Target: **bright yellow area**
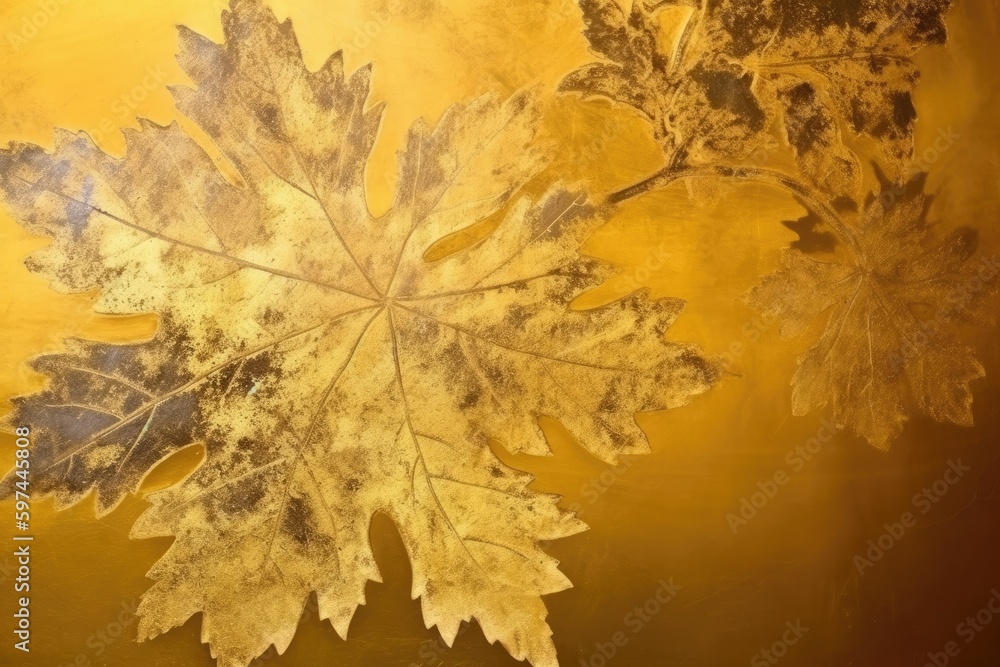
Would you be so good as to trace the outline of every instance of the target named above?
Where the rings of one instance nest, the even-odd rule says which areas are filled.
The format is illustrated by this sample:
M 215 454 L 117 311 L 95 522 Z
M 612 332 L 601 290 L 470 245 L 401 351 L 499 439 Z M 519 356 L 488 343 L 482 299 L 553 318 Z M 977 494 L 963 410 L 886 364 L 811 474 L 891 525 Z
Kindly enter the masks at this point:
M 741 374 L 686 409 L 640 418 L 653 443 L 654 455 L 632 463 L 593 504 L 586 489 L 607 470 L 572 444 L 557 424 L 547 424 L 557 456 L 544 461 L 510 456 L 507 461 L 538 474 L 537 487 L 582 504 L 593 531 L 553 547 L 577 588 L 549 599 L 551 618 L 565 665 L 590 656 L 592 646 L 622 627 L 622 615 L 654 592 L 657 578 L 688 574 L 686 597 L 640 636 L 622 665 L 645 659 L 667 662 L 685 644 L 689 652 L 760 607 L 754 600 L 765 587 L 780 582 L 779 600 L 762 611 L 777 633 L 787 619 L 810 618 L 835 643 L 858 585 L 849 570 L 862 512 L 872 526 L 898 515 L 898 507 L 956 451 L 984 461 L 997 393 L 984 382 L 977 386 L 979 430 L 929 429 L 887 456 L 873 453 L 861 441 L 844 437 L 837 450 L 795 479 L 788 503 L 735 540 L 723 520 L 755 483 L 783 465 L 784 453 L 814 433 L 821 415 L 789 419 L 789 383 L 802 342 L 781 343 L 773 325 L 761 325 L 737 298 L 774 266 L 778 251 L 794 236 L 778 223 L 800 211 L 791 198 L 762 186 L 740 186 L 694 197 L 681 185 L 628 203 L 589 243 L 589 250 L 620 265 L 625 286 L 690 300 L 671 337 L 698 343 L 717 355 L 733 351 Z M 395 178 L 395 154 L 410 123 L 422 116 L 432 123 L 453 102 L 534 85 L 549 99 L 545 131 L 560 149 L 553 174 L 603 193 L 641 179 L 659 168 L 658 149 L 635 114 L 603 102 L 555 97 L 554 84 L 574 67 L 589 60 L 578 11 L 570 0 L 275 0 L 276 13 L 293 20 L 310 66 L 317 68 L 334 49 L 345 48 L 348 69 L 375 62 L 372 103 L 389 103 L 369 174 L 369 198 L 375 211 L 387 208 Z M 119 130 L 143 116 L 164 124 L 178 119 L 166 86 L 188 82 L 174 61 L 177 23 L 221 40 L 218 3 L 209 0 L 0 0 L 0 143 L 23 141 L 51 146 L 53 127 L 89 132 L 110 153 L 124 150 Z M 199 640 L 197 620 L 148 644 L 134 645 L 135 624 L 126 613 L 123 635 L 111 637 L 119 612 L 133 604 L 149 584 L 143 574 L 168 545 L 165 541 L 129 541 L 126 534 L 144 504 L 138 497 L 98 523 L 86 504 L 58 514 L 45 502 L 33 507 L 37 539 L 33 594 L 38 650 L 15 665 L 213 665 Z M 951 18 L 952 46 L 921 54 L 919 153 L 931 147 L 939 130 L 953 126 L 963 139 L 933 164 L 932 186 L 942 188 L 936 217 L 983 228 L 984 249 L 997 248 L 998 176 L 995 50 L 998 20 L 995 2 L 962 2 Z M 369 604 L 358 612 L 347 644 L 311 615 L 287 655 L 263 664 L 517 665 L 474 629 L 447 655 L 435 647 L 409 594 L 404 551 L 385 521 L 375 521 L 374 540 L 387 583 L 369 586 Z M 112 317 L 92 313 L 93 294 L 58 295 L 23 267 L 25 257 L 45 244 L 0 213 L 0 401 L 38 389 L 42 380 L 25 366 L 30 357 L 58 350 L 67 336 L 131 342 L 154 335 L 156 316 Z M 198 462 L 198 450 L 185 450 L 149 483 L 160 486 Z M 998 370 L 996 341 L 982 335 L 989 372 Z M 746 663 L 752 639 L 733 645 L 731 662 Z M 0 586 L 0 609 L 6 618 L 13 594 L 7 581 Z M 0 535 L 7 535 L 11 503 L 0 503 Z M 866 580 L 882 599 L 896 593 L 888 584 Z M 10 437 L 0 449 L 0 470 L 12 459 Z M 926 579 L 928 572 L 913 565 L 912 579 Z M 876 489 L 897 491 L 883 500 Z M 879 473 L 852 475 L 859 467 Z M 0 655 L 9 656 L 9 634 Z

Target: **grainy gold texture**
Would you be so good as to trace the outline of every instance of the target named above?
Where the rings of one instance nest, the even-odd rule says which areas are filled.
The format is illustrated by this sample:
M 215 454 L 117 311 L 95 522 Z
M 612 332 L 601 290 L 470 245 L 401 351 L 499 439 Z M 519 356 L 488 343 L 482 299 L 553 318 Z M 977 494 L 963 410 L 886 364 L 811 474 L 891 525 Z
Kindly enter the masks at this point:
M 970 633 L 969 622 L 1000 588 L 996 565 L 1000 544 L 1000 344 L 996 335 L 1000 204 L 999 5 L 996 0 L 516 0 L 236 0 L 165 0 L 0 0 L 0 363 L 0 410 L 9 426 L 32 422 L 32 653 L 0 644 L 0 664 L 53 667 L 415 665 L 764 665 L 921 667 L 948 654 L 951 665 L 990 665 L 1000 656 L 1000 618 Z M 0 617 L 17 609 L 16 558 L 0 550 Z M 11 544 L 14 501 L 0 500 L 0 545 Z M 1 434 L 0 474 L 14 464 L 14 435 Z

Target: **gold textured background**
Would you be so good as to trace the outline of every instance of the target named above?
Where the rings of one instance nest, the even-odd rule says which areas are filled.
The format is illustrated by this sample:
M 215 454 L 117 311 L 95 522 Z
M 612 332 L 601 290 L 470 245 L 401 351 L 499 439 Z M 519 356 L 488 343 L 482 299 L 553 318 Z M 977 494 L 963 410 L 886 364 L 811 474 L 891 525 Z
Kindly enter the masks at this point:
M 975 384 L 977 428 L 968 430 L 915 418 L 890 453 L 878 453 L 859 439 L 841 433 L 735 536 L 725 517 L 778 469 L 790 470 L 784 454 L 816 433 L 822 415 L 791 417 L 789 380 L 807 340 L 781 342 L 775 328 L 740 303 L 738 297 L 775 266 L 778 250 L 795 237 L 778 222 L 799 214 L 790 197 L 762 186 L 729 185 L 693 204 L 683 183 L 628 203 L 589 244 L 593 252 L 620 265 L 623 277 L 612 289 L 648 286 L 654 296 L 680 296 L 690 304 L 670 336 L 699 343 L 714 354 L 731 353 L 741 373 L 685 409 L 640 417 L 654 451 L 613 472 L 578 448 L 554 423 L 546 425 L 556 455 L 549 459 L 504 455 L 506 462 L 537 474 L 536 488 L 565 495 L 565 507 L 578 504 L 592 531 L 550 546 L 576 587 L 546 599 L 562 665 L 584 665 L 620 629 L 630 638 L 613 665 L 745 665 L 797 619 L 811 629 L 781 662 L 787 665 L 919 666 L 955 637 L 955 625 L 982 607 L 1000 582 L 1000 383 L 1000 349 L 995 330 L 968 331 L 987 367 L 988 378 Z M 548 99 L 544 132 L 557 145 L 557 170 L 568 182 L 587 181 L 598 194 L 640 179 L 659 168 L 659 151 L 642 122 L 626 110 L 551 93 L 560 77 L 588 60 L 579 12 L 571 0 L 273 0 L 278 17 L 291 16 L 311 67 L 344 47 L 348 69 L 375 62 L 373 101 L 389 104 L 368 177 L 372 206 L 383 211 L 392 193 L 395 151 L 410 123 L 421 115 L 433 123 L 448 105 L 489 91 L 505 94 L 537 84 Z M 219 3 L 206 0 L 133 1 L 107 0 L 0 0 L 0 142 L 27 141 L 50 147 L 53 126 L 88 131 L 111 153 L 124 149 L 118 128 L 133 125 L 137 114 L 164 124 L 178 117 L 165 86 L 187 82 L 174 60 L 177 23 L 220 40 Z M 207 647 L 199 643 L 199 618 L 147 644 L 134 644 L 135 624 L 128 617 L 118 638 L 116 619 L 149 585 L 143 574 L 166 548 L 166 541 L 129 542 L 127 532 L 145 503 L 138 496 L 98 523 L 88 503 L 56 514 L 48 503 L 34 503 L 33 632 L 31 656 L 12 651 L 12 503 L 0 502 L 0 663 L 6 665 L 211 666 Z M 931 146 L 940 130 L 953 128 L 961 139 L 932 164 L 929 186 L 938 196 L 933 217 L 981 229 L 983 256 L 1000 253 L 998 46 L 1000 7 L 995 0 L 964 0 L 950 16 L 951 44 L 919 55 L 924 76 L 918 91 L 918 153 Z M 515 665 L 501 647 L 488 645 L 475 625 L 448 651 L 439 650 L 409 595 L 409 565 L 391 523 L 377 518 L 371 531 L 386 583 L 368 585 L 369 603 L 358 611 L 346 643 L 311 613 L 286 655 L 265 660 L 266 665 Z M 91 313 L 94 294 L 58 295 L 22 266 L 26 255 L 44 245 L 0 212 L 0 411 L 10 396 L 34 391 L 44 382 L 23 365 L 34 354 L 57 351 L 69 335 L 117 342 L 141 339 L 155 333 L 156 316 L 104 317 Z M 912 505 L 910 499 L 959 457 L 974 469 L 874 567 L 859 577 L 851 559 Z M 655 593 L 661 577 L 685 587 L 640 633 L 634 635 L 624 616 Z M 951 664 L 977 666 L 1000 662 L 1000 617 L 963 649 Z M 198 461 L 197 447 L 164 464 L 146 486 L 166 484 Z M 13 464 L 13 438 L 2 435 L 0 470 Z

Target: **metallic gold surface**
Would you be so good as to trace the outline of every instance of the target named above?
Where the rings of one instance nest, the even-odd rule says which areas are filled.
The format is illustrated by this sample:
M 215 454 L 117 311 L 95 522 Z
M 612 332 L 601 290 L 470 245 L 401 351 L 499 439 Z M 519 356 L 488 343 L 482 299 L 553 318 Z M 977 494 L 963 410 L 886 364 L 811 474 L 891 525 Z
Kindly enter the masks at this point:
M 575 588 L 545 598 L 561 665 L 598 664 L 619 631 L 627 640 L 608 664 L 746 665 L 799 621 L 808 629 L 780 661 L 789 665 L 922 665 L 953 640 L 961 651 L 954 664 L 986 665 L 1000 657 L 1000 619 L 969 636 L 956 627 L 986 605 L 1000 581 L 997 564 L 1000 474 L 996 375 L 1000 357 L 994 328 L 969 325 L 967 340 L 976 346 L 988 375 L 974 384 L 974 429 L 914 418 L 887 454 L 843 432 L 808 459 L 795 451 L 822 431 L 824 414 L 792 417 L 790 382 L 807 341 L 781 341 L 776 325 L 746 306 L 739 298 L 778 264 L 780 250 L 797 237 L 779 222 L 801 216 L 794 199 L 768 186 L 743 184 L 694 193 L 679 185 L 627 202 L 586 247 L 621 267 L 621 277 L 608 285 L 608 298 L 645 286 L 655 295 L 689 300 L 669 336 L 728 357 L 740 373 L 688 407 L 639 417 L 654 452 L 612 469 L 583 450 L 556 422 L 544 425 L 556 456 L 544 458 L 497 452 L 510 465 L 537 475 L 532 488 L 561 495 L 592 530 L 547 546 Z M 369 198 L 377 212 L 387 210 L 396 181 L 395 155 L 411 122 L 420 117 L 435 123 L 449 104 L 538 84 L 547 102 L 543 127 L 559 149 L 552 173 L 607 193 L 640 180 L 662 167 L 659 148 L 636 114 L 605 102 L 555 96 L 557 81 L 590 60 L 579 12 L 570 2 L 273 2 L 277 15 L 293 19 L 309 65 L 317 69 L 332 51 L 343 47 L 348 71 L 373 61 L 373 102 L 389 102 L 368 173 Z M 118 130 L 142 115 L 164 124 L 179 117 L 164 86 L 188 82 L 174 61 L 179 23 L 220 40 L 219 7 L 210 2 L 119 3 L 105 0 L 44 3 L 4 1 L 0 9 L 0 142 L 25 141 L 51 147 L 53 126 L 89 131 L 104 149 L 120 153 L 124 145 Z M 167 540 L 129 541 L 126 535 L 146 502 L 130 497 L 113 513 L 96 521 L 89 502 L 57 514 L 48 502 L 34 505 L 33 653 L 15 655 L 9 630 L 0 651 L 5 665 L 212 665 L 207 647 L 199 643 L 199 617 L 152 641 L 137 645 L 133 607 L 150 583 L 143 575 L 168 547 Z M 917 58 L 923 77 L 917 91 L 917 154 L 926 157 L 937 218 L 979 229 L 982 257 L 1000 254 L 996 48 L 1000 10 L 994 1 L 966 0 L 949 13 L 950 45 L 926 49 Z M 489 646 L 475 624 L 448 650 L 423 626 L 418 603 L 411 601 L 407 556 L 391 522 L 377 518 L 372 529 L 375 554 L 386 583 L 372 584 L 345 643 L 310 609 L 287 653 L 262 664 L 517 665 L 499 645 Z M 59 350 L 68 335 L 111 342 L 147 339 L 156 330 L 156 316 L 104 317 L 91 313 L 97 294 L 58 295 L 22 266 L 24 257 L 46 244 L 0 213 L 0 267 L 4 284 L 0 393 L 4 399 L 38 390 L 45 382 L 23 365 L 33 355 Z M 729 519 L 780 470 L 789 480 L 734 534 Z M 907 510 L 918 519 L 869 569 L 857 562 Z M 201 458 L 194 446 L 167 462 L 146 485 L 161 486 L 178 479 Z M 0 613 L 9 620 L 14 601 L 11 549 L 0 552 Z M 913 499 L 959 461 L 971 469 L 934 502 Z M 683 588 L 655 614 L 636 613 L 672 580 Z M 6 544 L 13 504 L 0 503 L 0 536 Z M 13 461 L 13 437 L 5 435 L 0 468 Z M 942 132 L 959 137 L 946 150 L 933 149 Z

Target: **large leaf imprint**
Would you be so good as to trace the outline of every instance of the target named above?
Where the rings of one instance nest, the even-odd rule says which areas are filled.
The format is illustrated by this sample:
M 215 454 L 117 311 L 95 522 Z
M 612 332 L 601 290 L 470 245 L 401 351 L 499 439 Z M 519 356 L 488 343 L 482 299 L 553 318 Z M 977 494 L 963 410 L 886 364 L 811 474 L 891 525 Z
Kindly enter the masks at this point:
M 317 592 L 321 614 L 344 636 L 368 580 L 379 580 L 367 537 L 371 516 L 381 510 L 394 520 L 408 549 L 426 623 L 452 642 L 461 621 L 476 617 L 489 641 L 499 640 L 514 657 L 549 667 L 557 662 L 541 596 L 570 586 L 537 542 L 575 534 L 585 526 L 556 506 L 557 498 L 528 489 L 529 476 L 502 465 L 486 444 L 492 436 L 514 452 L 548 453 L 537 418 L 557 416 L 596 455 L 607 460 L 648 450 L 633 413 L 679 405 L 710 386 L 718 372 L 694 347 L 663 340 L 683 303 L 635 296 L 594 311 L 570 310 L 573 298 L 608 278 L 611 268 L 577 251 L 599 219 L 581 193 L 558 187 L 530 196 L 522 186 L 543 168 L 543 159 L 532 146 L 536 116 L 528 95 L 452 106 L 434 128 L 415 123 L 399 156 L 399 187 L 391 211 L 375 220 L 365 204 L 364 171 L 380 123 L 381 107 L 367 107 L 370 68 L 345 76 L 339 53 L 316 72 L 307 72 L 289 22 L 281 24 L 256 0 L 238 0 L 223 19 L 226 41 L 221 46 L 182 28 L 180 62 L 198 87 L 173 90 L 178 107 L 207 133 L 241 178 L 232 184 L 184 131 L 150 124 L 127 134 L 127 154 L 119 161 L 100 152 L 87 138 L 61 133 L 51 154 L 29 145 L 0 152 L 0 190 L 13 215 L 29 229 L 55 239 L 28 264 L 61 291 L 100 290 L 99 311 L 110 313 L 157 312 L 162 326 L 153 341 L 132 346 L 72 341 L 67 352 L 34 362 L 51 380 L 48 390 L 16 401 L 14 419 L 37 429 L 32 483 L 65 507 L 94 492 L 99 513 L 109 512 L 163 458 L 194 441 L 206 444 L 206 462 L 180 485 L 156 494 L 133 535 L 177 537 L 149 575 L 156 581 L 141 602 L 140 637 L 153 637 L 203 612 L 203 636 L 224 666 L 243 666 L 272 644 L 287 648 L 308 595 Z M 423 259 L 431 243 L 487 218 L 498 223 L 486 240 L 435 263 Z

